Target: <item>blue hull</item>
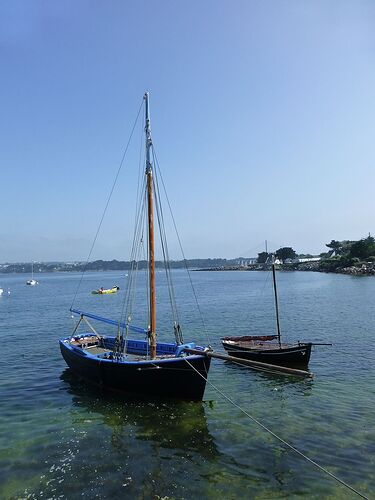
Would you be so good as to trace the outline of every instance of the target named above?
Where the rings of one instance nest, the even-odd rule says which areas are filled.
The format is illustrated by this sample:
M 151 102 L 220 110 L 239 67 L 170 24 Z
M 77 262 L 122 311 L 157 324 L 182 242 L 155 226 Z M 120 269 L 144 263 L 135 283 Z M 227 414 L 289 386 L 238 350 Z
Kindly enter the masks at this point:
M 91 355 L 87 350 L 69 343 L 69 339 L 61 339 L 59 342 L 62 355 L 67 364 L 76 374 L 89 382 L 106 389 L 137 396 L 155 398 L 169 398 L 200 401 L 203 397 L 211 359 L 203 355 L 191 355 L 184 357 L 169 357 L 162 359 L 134 361 L 126 359 L 118 360 L 103 356 Z M 148 344 L 144 341 L 128 341 L 128 352 L 133 352 L 133 354 L 144 355 Z M 159 343 L 158 348 L 158 354 L 172 355 L 176 350 L 176 345 Z M 113 344 L 114 338 L 105 339 L 108 348 Z

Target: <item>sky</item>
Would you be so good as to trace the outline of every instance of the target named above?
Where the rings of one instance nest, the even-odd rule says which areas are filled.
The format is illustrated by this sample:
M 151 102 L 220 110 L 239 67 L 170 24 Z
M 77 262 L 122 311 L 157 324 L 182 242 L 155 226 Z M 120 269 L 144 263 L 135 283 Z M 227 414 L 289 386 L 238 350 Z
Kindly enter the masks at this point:
M 270 250 L 290 245 L 299 253 L 321 253 L 331 239 L 358 239 L 374 232 L 375 140 L 375 5 L 373 1 L 229 0 L 92 1 L 3 0 L 0 5 L 0 262 L 86 260 L 145 91 L 149 90 L 153 141 L 186 258 L 257 256 L 267 239 Z M 142 122 L 134 134 L 135 146 L 129 149 L 91 258 L 128 260 L 130 256 Z M 168 243 L 172 259 L 182 258 L 176 237 Z

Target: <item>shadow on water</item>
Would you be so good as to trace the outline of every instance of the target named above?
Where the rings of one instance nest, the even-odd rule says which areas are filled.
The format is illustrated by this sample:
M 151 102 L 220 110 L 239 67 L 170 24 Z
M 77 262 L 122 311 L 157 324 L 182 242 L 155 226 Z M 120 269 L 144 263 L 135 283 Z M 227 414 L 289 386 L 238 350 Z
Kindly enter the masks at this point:
M 87 463 L 94 464 L 92 452 L 92 441 L 107 451 L 104 455 L 96 452 L 95 467 L 98 472 L 99 482 L 105 482 L 105 492 L 110 491 L 108 478 L 119 478 L 119 471 L 106 472 L 117 462 L 125 463 L 126 477 L 132 478 L 132 483 L 126 486 L 126 491 L 138 498 L 154 498 L 166 496 L 172 498 L 214 498 L 219 483 L 223 489 L 224 495 L 243 494 L 246 489 L 254 491 L 262 487 L 283 490 L 288 481 L 293 481 L 293 475 L 284 465 L 285 450 L 272 446 L 265 446 L 263 433 L 252 430 L 249 438 L 249 429 L 243 429 L 237 415 L 225 416 L 226 428 L 222 429 L 220 410 L 214 402 L 204 403 L 155 400 L 151 402 L 132 398 L 125 399 L 117 394 L 101 390 L 80 381 L 68 367 L 61 375 L 62 389 L 71 396 L 72 406 L 70 412 L 71 426 L 76 429 L 80 428 L 88 433 L 86 437 L 89 442 L 90 456 Z M 220 430 L 215 429 L 211 435 L 207 423 L 208 415 L 213 409 L 220 421 Z M 80 461 L 85 454 L 84 441 L 80 440 Z M 85 469 L 86 463 L 80 462 L 78 469 Z M 79 475 L 77 484 L 82 484 L 83 478 Z M 118 494 L 118 486 L 113 488 L 113 494 Z M 100 494 L 102 490 L 95 485 L 95 491 Z M 256 455 L 260 448 L 264 456 Z M 148 464 L 145 470 L 145 460 Z
M 299 393 L 305 396 L 311 395 L 314 385 L 314 378 L 304 378 L 299 376 L 289 375 L 282 375 L 273 373 L 269 373 L 258 370 L 253 370 L 245 366 L 238 365 L 225 361 L 225 367 L 230 371 L 237 371 L 240 375 L 253 377 L 253 383 L 260 383 L 263 388 L 270 388 L 273 390 L 277 389 L 278 390 L 285 388 L 293 389 L 293 393 Z
M 104 425 L 112 431 L 111 441 L 112 446 L 120 450 L 123 445 L 123 439 L 127 432 L 127 427 L 135 428 L 135 439 L 141 441 L 149 441 L 162 448 L 179 449 L 185 451 L 193 451 L 198 453 L 208 460 L 213 459 L 219 454 L 213 439 L 208 430 L 205 412 L 205 403 L 196 402 L 164 401 L 156 399 L 152 401 L 132 397 L 128 397 L 103 390 L 85 383 L 78 379 L 68 367 L 62 374 L 60 378 L 64 383 L 63 389 L 67 390 L 72 396 L 73 408 L 84 408 L 86 414 L 99 414 Z

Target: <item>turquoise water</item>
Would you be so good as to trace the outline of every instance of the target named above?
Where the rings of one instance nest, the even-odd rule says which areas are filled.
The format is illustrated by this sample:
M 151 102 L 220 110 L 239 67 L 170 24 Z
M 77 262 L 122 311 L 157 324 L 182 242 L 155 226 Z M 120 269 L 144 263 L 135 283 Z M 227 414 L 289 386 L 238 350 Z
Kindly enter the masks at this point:
M 57 338 L 70 334 L 74 325 L 68 311 L 81 276 L 74 274 L 40 275 L 40 285 L 33 287 L 25 286 L 26 276 L 0 275 L 0 286 L 12 293 L 0 296 L 0 329 L 1 349 L 0 378 L 0 499 L 27 498 L 261 498 L 354 498 L 354 494 L 282 445 L 207 384 L 204 403 L 158 402 L 137 402 L 101 393 L 75 379 L 66 367 L 59 351 Z M 375 497 L 375 345 L 375 278 L 301 273 L 278 273 L 281 325 L 285 339 L 334 343 L 333 347 L 316 347 L 309 364 L 315 379 L 307 380 L 268 375 L 213 360 L 208 380 L 244 409 L 297 448 L 369 497 Z M 250 333 L 273 333 L 275 327 L 271 283 L 267 274 L 260 272 L 193 272 L 192 277 L 211 345 L 220 349 L 220 336 Z M 121 310 L 124 294 L 125 273 L 91 273 L 84 279 L 75 302 L 77 307 L 110 316 Z M 204 343 L 206 338 L 186 273 L 175 271 L 175 286 L 186 341 L 191 337 Z M 90 289 L 116 285 L 122 287 L 117 295 L 92 296 Z M 160 304 L 158 329 L 170 329 Z M 161 273 L 158 299 L 166 296 L 164 279 Z

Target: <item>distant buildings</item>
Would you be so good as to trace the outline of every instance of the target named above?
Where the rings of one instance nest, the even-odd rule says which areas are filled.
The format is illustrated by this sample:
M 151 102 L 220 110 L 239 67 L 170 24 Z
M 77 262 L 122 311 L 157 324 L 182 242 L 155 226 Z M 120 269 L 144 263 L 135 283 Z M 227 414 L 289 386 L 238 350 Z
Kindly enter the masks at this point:
M 257 263 L 257 258 L 253 257 L 255 258 L 238 259 L 237 264 L 238 266 L 243 267 L 247 267 L 251 265 L 253 265 Z
M 313 262 L 317 262 L 321 260 L 321 257 L 317 257 L 301 258 L 297 257 L 293 262 L 300 263 Z

